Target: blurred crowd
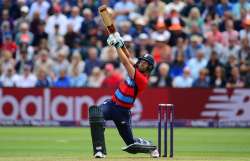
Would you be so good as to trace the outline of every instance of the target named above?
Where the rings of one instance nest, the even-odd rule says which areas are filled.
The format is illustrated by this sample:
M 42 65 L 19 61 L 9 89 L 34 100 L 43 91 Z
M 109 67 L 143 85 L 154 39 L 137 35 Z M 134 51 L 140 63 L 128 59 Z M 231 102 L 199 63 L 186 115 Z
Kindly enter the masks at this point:
M 118 83 L 126 77 L 126 72 L 119 60 L 115 48 L 107 46 L 106 41 L 108 34 L 103 25 L 98 12 L 98 6 L 105 4 L 109 7 L 109 11 L 112 15 L 118 31 L 121 35 L 135 62 L 137 58 L 147 53 L 152 54 L 157 63 L 150 79 L 150 86 L 157 87 L 176 87 L 185 88 L 194 87 L 205 88 L 214 87 L 219 88 L 250 87 L 250 2 L 246 0 L 140 0 L 0 0 L 0 87 L 117 87 Z

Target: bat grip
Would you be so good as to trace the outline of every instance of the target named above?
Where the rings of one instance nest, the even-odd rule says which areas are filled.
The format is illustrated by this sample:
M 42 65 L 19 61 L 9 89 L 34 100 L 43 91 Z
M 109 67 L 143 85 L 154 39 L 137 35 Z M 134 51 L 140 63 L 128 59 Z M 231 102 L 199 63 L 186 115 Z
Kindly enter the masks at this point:
M 113 24 L 109 26 L 107 26 L 107 29 L 110 34 L 117 32 L 116 31 L 115 26 Z

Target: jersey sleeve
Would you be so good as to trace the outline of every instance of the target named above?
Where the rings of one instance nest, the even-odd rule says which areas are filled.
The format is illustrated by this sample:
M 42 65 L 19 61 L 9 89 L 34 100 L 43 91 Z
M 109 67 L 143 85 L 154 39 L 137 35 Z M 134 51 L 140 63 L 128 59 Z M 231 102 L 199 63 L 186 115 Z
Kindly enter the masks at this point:
M 135 72 L 134 80 L 139 90 L 142 90 L 146 88 L 148 83 L 148 78 L 140 72 L 138 71 L 140 70 L 136 69 Z

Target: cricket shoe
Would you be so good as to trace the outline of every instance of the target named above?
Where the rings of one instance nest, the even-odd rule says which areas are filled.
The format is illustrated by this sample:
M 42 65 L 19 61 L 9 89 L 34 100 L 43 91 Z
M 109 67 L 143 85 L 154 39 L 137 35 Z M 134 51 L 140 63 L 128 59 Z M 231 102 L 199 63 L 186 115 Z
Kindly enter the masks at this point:
M 151 152 L 151 157 L 156 158 L 160 157 L 159 156 L 159 154 L 158 149 L 156 149 Z
M 98 152 L 93 156 L 96 158 L 105 158 L 106 157 L 105 154 L 104 154 L 100 151 Z

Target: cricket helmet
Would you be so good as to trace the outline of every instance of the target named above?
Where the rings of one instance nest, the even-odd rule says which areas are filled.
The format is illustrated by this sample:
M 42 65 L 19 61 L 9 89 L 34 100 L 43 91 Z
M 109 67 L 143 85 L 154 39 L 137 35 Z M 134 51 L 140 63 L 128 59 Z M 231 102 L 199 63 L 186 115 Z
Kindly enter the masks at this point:
M 148 70 L 149 74 L 153 69 L 154 67 L 154 63 L 155 63 L 153 58 L 152 55 L 148 54 L 146 54 L 140 57 L 139 58 L 139 59 L 136 64 L 140 64 L 138 63 L 142 60 L 146 61 L 149 65 Z

